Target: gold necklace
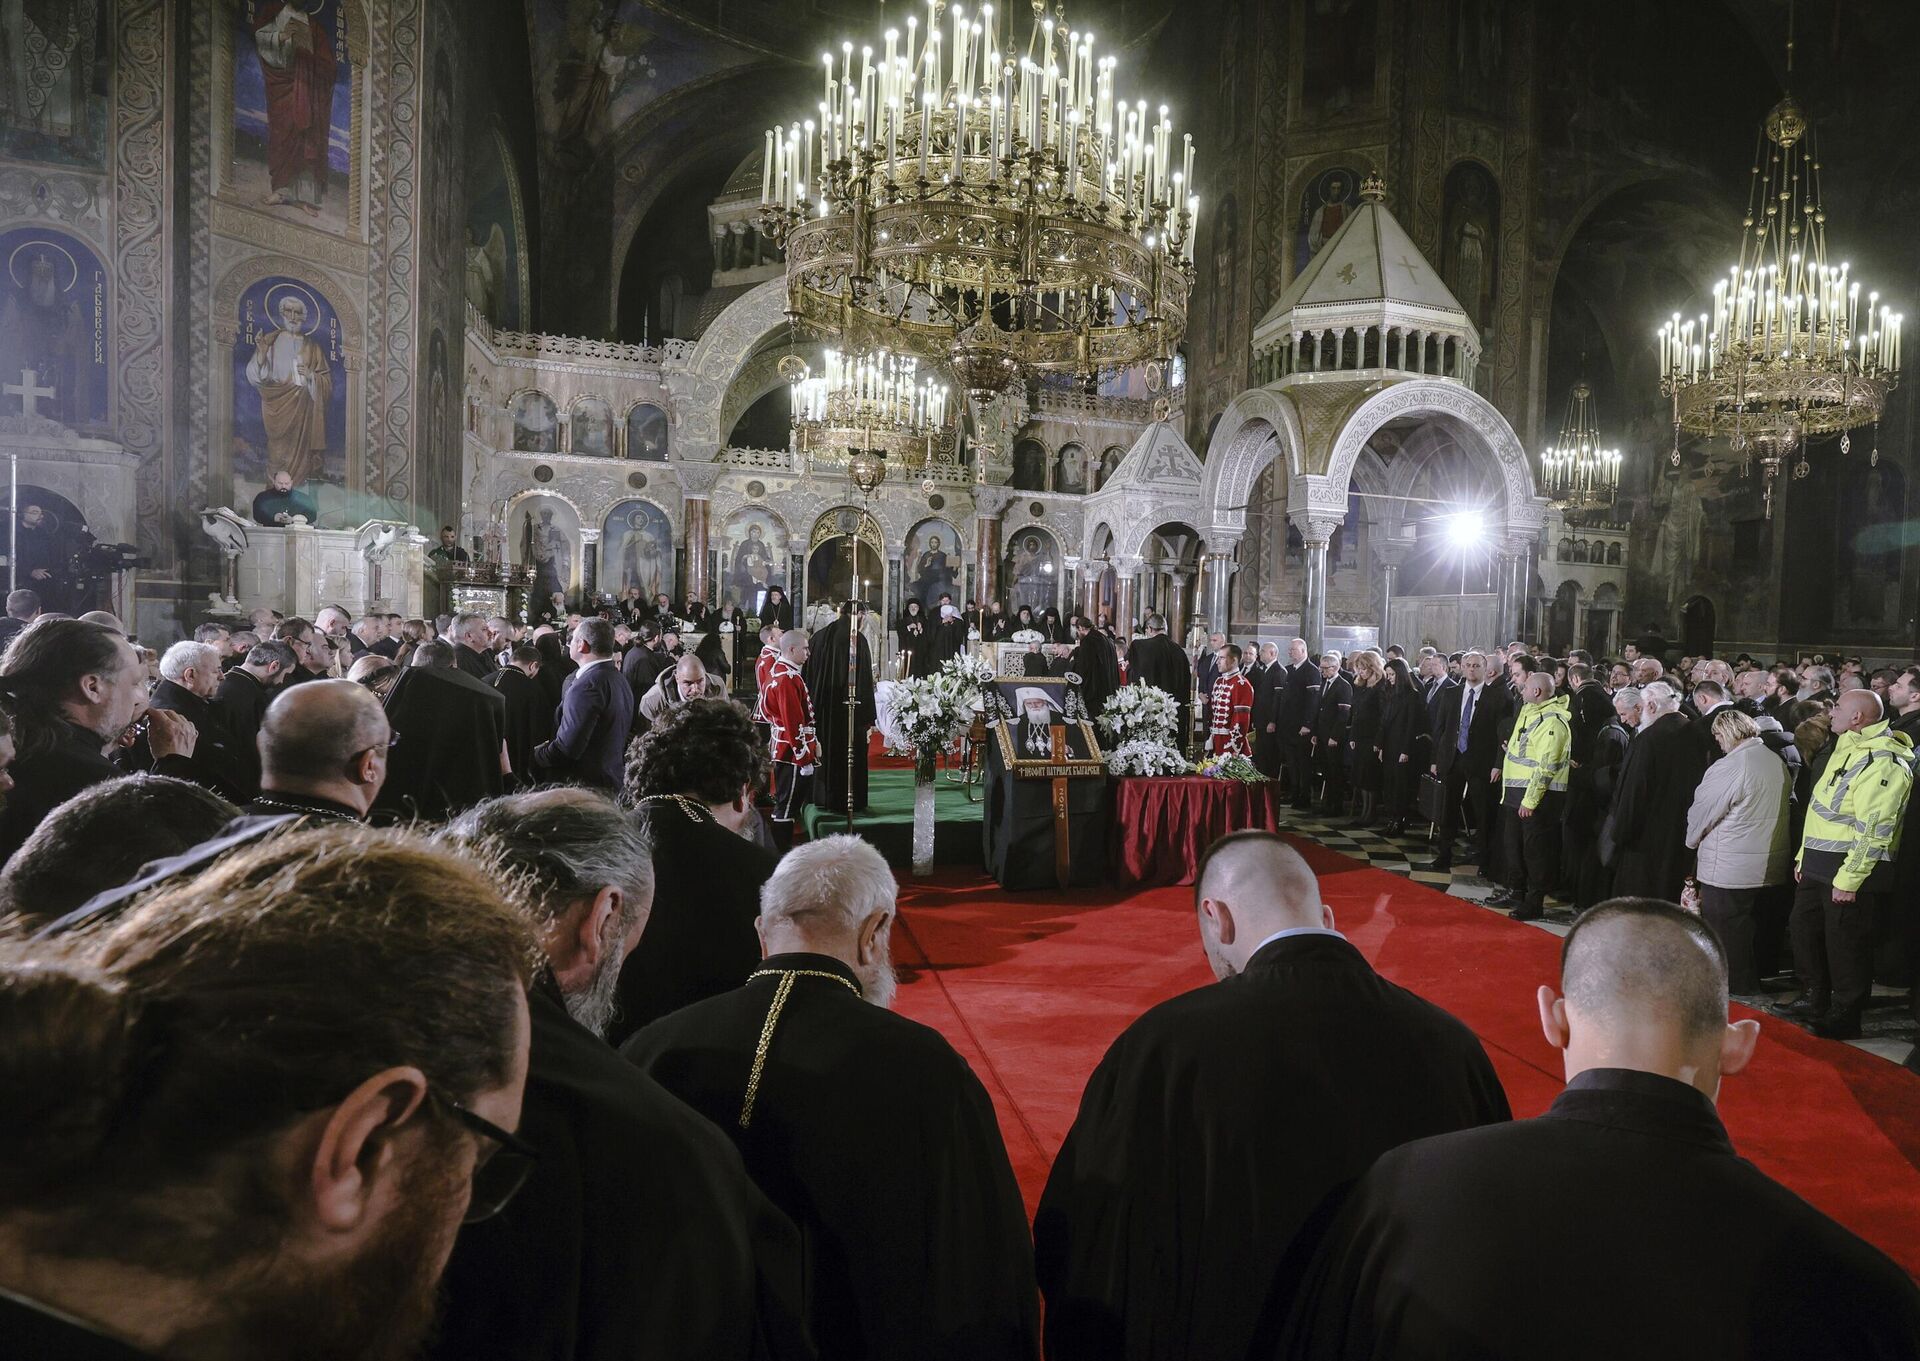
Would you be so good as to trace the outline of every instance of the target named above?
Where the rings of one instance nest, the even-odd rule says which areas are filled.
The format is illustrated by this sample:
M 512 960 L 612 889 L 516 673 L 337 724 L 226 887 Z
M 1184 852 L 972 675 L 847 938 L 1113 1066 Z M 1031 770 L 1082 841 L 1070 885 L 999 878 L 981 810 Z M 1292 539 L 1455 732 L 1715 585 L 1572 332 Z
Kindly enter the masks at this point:
M 691 821 L 698 822 L 712 820 L 712 815 L 706 808 L 688 797 L 677 794 L 662 794 L 646 796 L 640 801 L 643 805 L 661 802 L 671 802 L 679 806 Z
M 864 996 L 859 987 L 841 975 L 824 970 L 808 969 L 761 969 L 750 975 L 749 982 L 762 977 L 777 977 L 779 981 L 757 1042 L 738 1124 L 743 1131 L 750 1126 L 759 1086 L 775 1029 L 797 978 L 803 976 L 830 979 L 846 987 L 858 997 Z

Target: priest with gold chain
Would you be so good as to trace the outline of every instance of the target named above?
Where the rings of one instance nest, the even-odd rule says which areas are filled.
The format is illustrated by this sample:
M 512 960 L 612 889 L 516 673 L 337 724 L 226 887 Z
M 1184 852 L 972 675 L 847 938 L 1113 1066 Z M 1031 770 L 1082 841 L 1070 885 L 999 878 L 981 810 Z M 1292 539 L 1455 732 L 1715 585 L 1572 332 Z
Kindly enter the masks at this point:
M 767 956 L 742 988 L 677 1011 L 638 1032 L 621 1051 L 663 1086 L 730 1134 L 754 1180 L 800 1229 L 810 1270 L 807 1321 L 822 1356 L 849 1361 L 1030 1361 L 1038 1352 L 1037 1300 L 1028 1222 L 990 1099 L 976 1075 L 938 1032 L 889 1011 L 895 985 L 889 947 L 896 883 L 880 853 L 855 836 L 831 836 L 807 843 L 785 856 L 764 887 L 758 929 Z

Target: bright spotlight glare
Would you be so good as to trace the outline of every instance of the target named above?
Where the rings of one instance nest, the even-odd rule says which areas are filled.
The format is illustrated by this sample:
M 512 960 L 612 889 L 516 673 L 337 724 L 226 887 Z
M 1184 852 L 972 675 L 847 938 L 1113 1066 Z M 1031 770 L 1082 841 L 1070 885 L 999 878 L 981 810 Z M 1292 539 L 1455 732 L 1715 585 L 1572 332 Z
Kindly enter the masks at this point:
M 1457 550 L 1465 551 L 1479 546 L 1485 539 L 1485 527 L 1481 513 L 1476 510 L 1464 510 L 1448 516 L 1445 525 L 1445 532 L 1448 543 Z

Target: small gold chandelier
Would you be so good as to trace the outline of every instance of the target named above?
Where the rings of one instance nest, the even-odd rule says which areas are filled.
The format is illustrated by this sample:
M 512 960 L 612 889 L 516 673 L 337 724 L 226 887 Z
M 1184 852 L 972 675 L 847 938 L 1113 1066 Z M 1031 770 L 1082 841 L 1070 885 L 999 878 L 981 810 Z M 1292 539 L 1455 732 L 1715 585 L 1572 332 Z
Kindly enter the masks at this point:
M 1193 139 L 1176 148 L 1166 110 L 1121 97 L 1115 57 L 1095 57 L 1092 34 L 1076 31 L 1038 0 L 1024 55 L 990 3 L 971 16 L 942 0 L 929 0 L 924 26 L 917 16 L 884 34 L 884 51 L 847 42 L 823 56 L 823 96 L 817 118 L 771 130 L 766 138 L 761 217 L 768 235 L 785 248 L 789 319 L 853 355 L 881 349 L 952 367 L 964 390 L 984 400 L 1024 372 L 1072 372 L 1085 379 L 1135 363 L 1167 360 L 1184 334 L 1198 199 L 1193 193 Z
M 1584 379 L 1573 384 L 1557 442 L 1541 451 L 1542 492 L 1558 510 L 1574 511 L 1598 508 L 1612 503 L 1618 488 L 1622 456 L 1618 448 L 1601 446 L 1592 388 Z
M 1880 420 L 1887 396 L 1898 382 L 1902 317 L 1869 292 L 1864 307 L 1848 263 L 1829 264 L 1819 178 L 1821 167 L 1806 113 L 1790 93 L 1768 113 L 1760 133 L 1738 261 L 1714 287 L 1711 310 L 1685 321 L 1677 311 L 1658 331 L 1663 392 L 1671 397 L 1675 436 L 1670 461 L 1678 467 L 1680 432 L 1727 438 L 1745 473 L 1757 456 L 1763 472 L 1766 515 L 1771 519 L 1776 476 L 1786 457 L 1798 448 L 1794 477 L 1807 476 L 1807 437 L 1841 432 L 1840 453 L 1851 452 L 1850 429 Z M 1793 45 L 1789 32 L 1786 67 L 1791 73 Z
M 784 356 L 779 369 L 792 386 L 792 424 L 795 449 L 806 456 L 809 468 L 846 463 L 848 472 L 863 492 L 870 492 L 885 476 L 885 460 L 891 456 L 899 466 L 920 470 L 927 479 L 954 461 L 954 441 L 947 430 L 950 390 L 923 371 L 917 360 L 883 351 L 856 356 L 829 349 L 824 355 L 823 372 L 815 377 L 797 355 Z

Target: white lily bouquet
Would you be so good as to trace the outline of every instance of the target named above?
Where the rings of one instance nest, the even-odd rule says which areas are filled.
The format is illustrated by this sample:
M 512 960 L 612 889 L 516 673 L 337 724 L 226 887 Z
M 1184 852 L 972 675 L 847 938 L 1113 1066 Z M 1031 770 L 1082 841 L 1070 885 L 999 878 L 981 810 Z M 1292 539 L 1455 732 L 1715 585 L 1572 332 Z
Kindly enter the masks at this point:
M 1178 708 L 1174 698 L 1158 688 L 1141 681 L 1119 688 L 1109 699 L 1098 721 L 1101 732 L 1117 747 L 1136 740 L 1154 742 L 1172 749 L 1178 723 Z
M 914 754 L 926 763 L 950 746 L 972 724 L 972 702 L 977 692 L 978 681 L 950 661 L 934 676 L 882 681 L 876 687 L 877 725 L 889 754 Z
M 1137 737 L 1122 744 L 1106 753 L 1106 763 L 1111 774 L 1123 776 L 1179 776 L 1188 774 L 1192 768 L 1177 751 L 1165 743 Z

